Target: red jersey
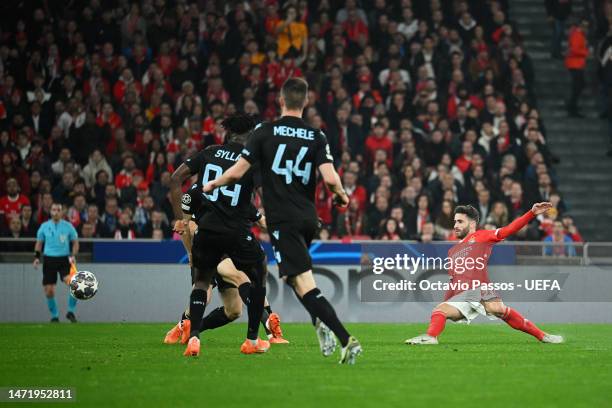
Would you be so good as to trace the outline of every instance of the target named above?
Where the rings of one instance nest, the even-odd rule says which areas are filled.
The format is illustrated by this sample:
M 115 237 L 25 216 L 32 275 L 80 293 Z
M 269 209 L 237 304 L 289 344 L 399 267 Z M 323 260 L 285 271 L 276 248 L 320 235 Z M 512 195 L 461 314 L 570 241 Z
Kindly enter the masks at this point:
M 494 230 L 479 230 L 469 234 L 448 250 L 448 255 L 447 262 L 452 262 L 448 268 L 451 283 L 463 284 L 471 289 L 474 281 L 479 281 L 483 283 L 490 283 L 487 266 L 491 255 L 493 245 L 502 241 L 509 236 L 514 234 L 530 222 L 535 216 L 532 211 L 527 211 L 524 215 L 516 219 L 508 225 Z M 456 287 L 447 291 L 444 298 L 445 301 L 466 290 L 466 287 Z
M 4 216 L 8 224 L 9 219 L 15 216 L 20 216 L 21 208 L 26 205 L 31 205 L 29 200 L 24 194 L 19 194 L 16 199 L 12 199 L 7 195 L 0 198 L 0 214 L 4 215 Z

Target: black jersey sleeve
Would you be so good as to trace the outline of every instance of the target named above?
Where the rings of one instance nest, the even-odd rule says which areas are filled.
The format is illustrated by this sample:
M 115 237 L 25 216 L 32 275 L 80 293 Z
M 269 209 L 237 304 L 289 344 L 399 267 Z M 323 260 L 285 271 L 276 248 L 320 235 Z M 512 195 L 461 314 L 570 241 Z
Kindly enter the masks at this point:
M 263 140 L 265 135 L 265 127 L 264 123 L 259 123 L 252 132 L 248 140 L 246 145 L 241 153 L 241 157 L 248 161 L 250 164 L 254 164 L 258 162 L 261 158 L 261 153 Z
M 197 184 L 195 184 L 185 193 L 184 193 L 181 199 L 181 207 L 184 214 L 189 214 L 193 215 L 198 207 L 199 203 L 199 197 L 198 192 L 199 188 Z
M 204 150 L 202 150 L 189 158 L 184 162 L 189 168 L 190 169 L 192 174 L 194 174 L 198 173 L 203 166 L 205 159 L 205 155 Z
M 325 163 L 333 163 L 333 157 L 331 154 L 330 148 L 326 136 L 322 131 L 318 131 L 318 136 L 315 157 L 317 167 Z

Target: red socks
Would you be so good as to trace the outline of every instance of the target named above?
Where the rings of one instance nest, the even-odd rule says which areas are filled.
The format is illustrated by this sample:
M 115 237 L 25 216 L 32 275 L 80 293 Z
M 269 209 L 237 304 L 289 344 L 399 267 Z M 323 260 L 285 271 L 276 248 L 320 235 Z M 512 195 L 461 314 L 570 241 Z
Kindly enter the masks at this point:
M 443 312 L 439 311 L 434 311 L 431 316 L 430 324 L 427 331 L 427 335 L 434 337 L 438 337 L 438 336 L 444 329 L 446 321 L 446 316 Z
M 518 312 L 510 307 L 506 307 L 506 311 L 502 318 L 508 325 L 517 330 L 519 330 L 529 334 L 535 337 L 541 341 L 546 334 L 541 330 L 533 323 L 525 318 Z

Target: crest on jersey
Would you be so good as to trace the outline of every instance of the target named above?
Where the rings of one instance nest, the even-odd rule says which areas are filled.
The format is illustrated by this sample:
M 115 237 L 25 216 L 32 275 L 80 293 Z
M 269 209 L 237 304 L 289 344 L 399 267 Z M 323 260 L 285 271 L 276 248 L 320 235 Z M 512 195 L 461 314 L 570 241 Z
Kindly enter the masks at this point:
M 182 203 L 187 205 L 191 203 L 191 196 L 189 194 L 185 193 L 182 197 Z
M 469 239 L 468 242 L 468 243 L 472 244 L 470 243 L 475 243 L 476 241 L 474 237 L 473 237 Z

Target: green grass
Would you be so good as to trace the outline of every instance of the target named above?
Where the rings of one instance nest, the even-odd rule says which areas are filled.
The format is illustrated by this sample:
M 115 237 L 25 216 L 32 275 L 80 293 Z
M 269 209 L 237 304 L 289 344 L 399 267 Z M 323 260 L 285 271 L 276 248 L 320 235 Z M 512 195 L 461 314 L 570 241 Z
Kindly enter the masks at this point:
M 191 407 L 343 407 L 478 406 L 589 407 L 608 406 L 612 387 L 612 325 L 544 325 L 544 329 L 566 335 L 567 343 L 559 345 L 540 344 L 528 336 L 502 325 L 448 325 L 439 346 L 405 346 L 404 339 L 423 332 L 425 324 L 350 324 L 348 329 L 363 343 L 364 353 L 355 366 L 339 366 L 336 357 L 324 358 L 320 355 L 313 328 L 302 324 L 284 324 L 284 332 L 292 344 L 273 346 L 268 354 L 245 356 L 238 352 L 245 330 L 245 324 L 234 324 L 202 335 L 202 354 L 198 359 L 182 357 L 183 345 L 165 346 L 160 342 L 170 325 L 150 324 L 63 324 L 58 325 L 40 324 L 0 324 L 0 386 L 59 386 L 76 388 L 78 402 L 68 406 Z

